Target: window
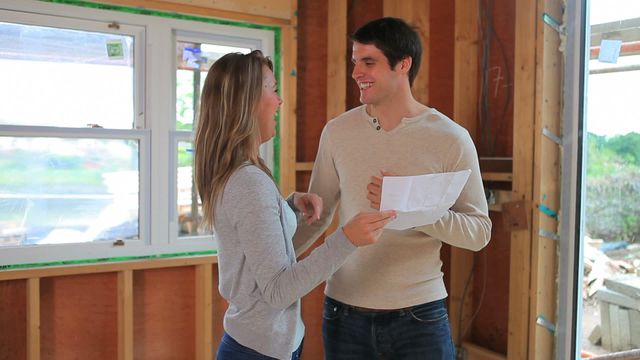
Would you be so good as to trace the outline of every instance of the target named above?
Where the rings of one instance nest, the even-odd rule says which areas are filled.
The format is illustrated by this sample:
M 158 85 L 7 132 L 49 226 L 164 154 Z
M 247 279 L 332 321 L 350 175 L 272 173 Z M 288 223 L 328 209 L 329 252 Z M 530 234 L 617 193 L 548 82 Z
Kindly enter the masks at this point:
M 192 167 L 193 134 L 200 91 L 209 68 L 216 59 L 228 52 L 246 52 L 259 48 L 267 55 L 273 55 L 275 29 L 245 24 L 225 25 L 193 16 L 191 21 L 137 14 L 133 11 L 121 12 L 31 1 L 9 0 L 0 5 L 0 109 L 0 266 L 207 252 L 215 251 L 215 236 L 201 228 L 201 205 L 193 184 Z M 268 164 L 273 164 L 273 146 L 269 143 L 260 150 Z
M 176 115 L 174 141 L 177 150 L 176 155 L 176 206 L 178 229 L 178 236 L 183 237 L 206 235 L 201 227 L 202 219 L 202 211 L 201 204 L 194 182 L 193 155 L 192 150 L 194 145 L 192 141 L 200 95 L 208 70 L 215 61 L 224 55 L 232 52 L 249 53 L 256 45 L 247 43 L 245 47 L 223 45 L 225 39 L 199 39 L 197 35 L 186 33 L 178 33 L 176 41 Z
M 0 143 L 1 164 L 0 201 L 0 245 L 3 249 L 13 246 L 79 243 L 122 240 L 140 240 L 141 197 L 139 180 L 141 147 L 150 140 L 135 115 L 141 107 L 134 87 L 141 65 L 135 54 L 142 52 L 138 42 L 142 41 L 143 28 L 134 26 L 113 26 L 105 22 L 79 20 L 6 11 L 0 24 L 0 78 L 7 79 L 0 86 L 0 96 L 4 104 L 0 109 L 0 124 L 4 125 Z
M 637 233 L 637 217 L 633 217 L 634 198 L 638 193 L 637 162 L 633 154 L 639 147 L 632 142 L 638 137 L 638 123 L 633 119 L 637 87 L 638 59 L 632 48 L 638 40 L 637 24 L 640 17 L 638 2 L 632 0 L 617 2 L 614 6 L 604 1 L 567 1 L 565 65 L 563 104 L 562 176 L 561 233 L 559 245 L 558 316 L 556 323 L 556 358 L 577 359 L 594 356 L 605 357 L 608 352 L 621 350 L 634 342 L 629 336 L 635 337 L 638 323 L 632 297 L 627 295 L 635 286 L 625 284 L 617 273 L 626 268 L 637 274 L 637 256 L 633 252 L 612 250 L 610 258 L 606 252 L 613 249 L 611 245 L 626 246 L 627 240 Z M 613 40 L 618 45 L 604 46 L 602 39 Z M 599 60 L 616 64 L 600 64 Z M 629 302 L 621 305 L 620 300 Z
M 186 31 L 177 31 L 175 38 L 176 79 L 175 83 L 176 101 L 174 130 L 172 134 L 173 158 L 174 177 L 175 184 L 172 188 L 175 192 L 173 198 L 176 202 L 172 208 L 176 211 L 172 217 L 173 223 L 178 225 L 176 230 L 172 229 L 172 234 L 176 234 L 180 239 L 206 236 L 210 234 L 201 227 L 202 221 L 202 206 L 194 184 L 193 154 L 193 140 L 200 95 L 208 70 L 215 61 L 227 53 L 236 52 L 247 54 L 255 49 L 263 49 L 256 39 L 242 38 L 212 34 L 205 34 Z M 261 146 L 261 155 L 269 166 L 273 168 L 273 146 L 271 141 Z
M 86 22 L 6 12 L 16 22 L 0 22 L 0 35 L 2 39 L 0 58 L 0 75 L 4 81 L 0 91 L 4 105 L 0 110 L 0 124 L 11 125 L 68 127 L 84 128 L 92 125 L 112 129 L 135 129 L 135 109 L 134 79 L 136 68 L 134 64 L 134 44 L 142 32 L 142 28 L 120 26 L 118 30 L 110 30 L 108 23 Z

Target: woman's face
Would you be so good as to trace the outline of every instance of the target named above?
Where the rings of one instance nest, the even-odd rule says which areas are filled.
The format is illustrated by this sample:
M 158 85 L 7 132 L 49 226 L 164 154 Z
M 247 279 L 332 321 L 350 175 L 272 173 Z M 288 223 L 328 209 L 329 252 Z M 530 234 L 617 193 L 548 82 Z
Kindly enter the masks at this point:
M 277 92 L 277 84 L 273 73 L 267 66 L 263 66 L 263 81 L 262 94 L 258 109 L 258 120 L 261 138 L 261 144 L 268 141 L 275 136 L 276 126 L 275 116 L 282 102 L 282 101 Z

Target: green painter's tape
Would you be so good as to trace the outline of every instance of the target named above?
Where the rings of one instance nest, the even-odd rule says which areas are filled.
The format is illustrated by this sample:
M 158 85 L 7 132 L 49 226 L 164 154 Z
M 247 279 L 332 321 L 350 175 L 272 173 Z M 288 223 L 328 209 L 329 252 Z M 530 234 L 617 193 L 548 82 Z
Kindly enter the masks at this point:
M 155 16 L 183 20 L 196 21 L 216 24 L 229 25 L 249 28 L 260 29 L 272 31 L 279 31 L 280 27 L 274 26 L 264 25 L 238 21 L 214 18 L 210 18 L 201 16 L 170 12 L 149 9 L 141 7 L 131 7 L 118 5 L 104 4 L 91 2 L 80 0 L 39 0 L 43 2 L 71 5 L 106 10 L 110 10 L 130 13 L 134 14 Z
M 280 185 L 280 170 L 279 172 L 280 164 L 280 131 L 281 127 L 280 112 L 279 110 L 276 117 L 276 135 L 273 142 L 274 150 L 274 164 L 273 175 L 276 183 Z M 274 42 L 275 46 L 273 59 L 274 63 L 275 75 L 276 79 L 280 79 L 281 59 L 281 33 L 279 28 L 277 28 L 277 31 L 274 31 Z
M 155 255 L 137 256 L 118 257 L 94 259 L 73 260 L 63 261 L 47 262 L 23 264 L 7 265 L 0 265 L 0 271 L 7 270 L 15 270 L 28 268 L 56 266 L 92 264 L 98 263 L 117 262 L 139 260 L 162 259 L 167 258 L 191 256 L 206 255 L 216 255 L 218 251 L 212 250 L 205 251 L 200 251 L 176 253 L 160 254 Z
M 131 7 L 107 4 L 102 4 L 79 0 L 39 0 L 44 2 L 71 5 L 104 10 L 108 10 L 125 12 L 133 14 L 154 16 L 182 20 L 202 22 L 214 24 L 226 25 L 271 31 L 274 33 L 274 54 L 273 58 L 274 66 L 274 71 L 276 79 L 280 79 L 281 51 L 281 28 L 277 26 L 262 25 L 252 23 L 205 17 L 178 13 L 153 10 L 139 7 Z M 279 156 L 280 152 L 280 116 L 276 116 L 276 135 L 274 139 L 274 164 L 273 175 L 276 183 L 280 184 L 280 160 Z

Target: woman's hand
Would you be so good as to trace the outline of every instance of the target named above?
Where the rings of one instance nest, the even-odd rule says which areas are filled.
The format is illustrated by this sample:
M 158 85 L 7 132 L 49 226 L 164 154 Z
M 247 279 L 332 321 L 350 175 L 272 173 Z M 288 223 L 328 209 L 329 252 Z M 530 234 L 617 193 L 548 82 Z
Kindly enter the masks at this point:
M 302 219 L 306 224 L 310 224 L 319 219 L 322 212 L 323 206 L 322 198 L 316 194 L 312 193 L 307 193 L 295 192 L 293 200 L 294 205 L 298 211 L 302 214 Z
M 381 235 L 384 227 L 387 223 L 396 218 L 397 215 L 395 210 L 386 210 L 388 211 L 376 212 L 363 212 L 359 213 L 352 218 L 343 226 L 343 230 L 348 239 L 356 246 L 365 246 L 375 243 Z
M 367 186 L 367 198 L 370 202 L 370 207 L 376 210 L 380 209 L 381 196 L 382 180 L 384 176 L 396 176 L 393 173 L 385 171 L 381 171 L 379 176 L 372 176 L 370 182 Z

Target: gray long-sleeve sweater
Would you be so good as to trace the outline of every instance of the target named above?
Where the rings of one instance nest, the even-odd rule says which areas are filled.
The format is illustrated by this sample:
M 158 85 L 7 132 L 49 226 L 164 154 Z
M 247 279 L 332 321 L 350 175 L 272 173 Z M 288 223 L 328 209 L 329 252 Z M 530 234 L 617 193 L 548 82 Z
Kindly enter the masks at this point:
M 236 341 L 265 355 L 281 359 L 290 359 L 292 353 L 301 343 L 304 333 L 300 312 L 300 298 L 326 279 L 339 268 L 356 248 L 340 230 L 326 240 L 324 244 L 316 249 L 306 258 L 297 263 L 292 242 L 292 238 L 296 228 L 296 218 L 288 204 L 282 197 L 272 179 L 260 169 L 250 164 L 240 168 L 231 176 L 215 209 L 217 215 L 215 225 L 218 244 L 219 293 L 230 303 L 224 317 L 224 329 Z

